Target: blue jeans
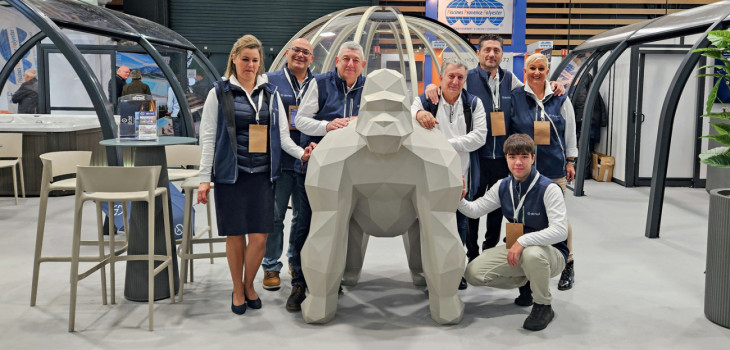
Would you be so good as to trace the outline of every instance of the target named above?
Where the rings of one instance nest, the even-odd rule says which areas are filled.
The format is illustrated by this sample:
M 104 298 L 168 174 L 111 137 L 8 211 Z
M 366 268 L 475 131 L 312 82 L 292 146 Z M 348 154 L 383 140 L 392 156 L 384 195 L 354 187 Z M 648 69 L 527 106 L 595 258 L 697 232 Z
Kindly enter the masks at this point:
M 272 233 L 268 235 L 266 243 L 266 252 L 262 263 L 263 271 L 280 271 L 283 265 L 279 260 L 282 254 L 283 247 L 284 227 L 284 221 L 290 197 L 292 197 L 292 218 L 290 226 L 290 237 L 294 235 L 297 230 L 299 213 L 299 194 L 295 189 L 297 179 L 302 176 L 293 171 L 284 170 L 276 183 L 274 203 L 274 229 Z
M 301 252 L 309 232 L 312 213 L 305 187 L 305 175 L 299 175 L 297 179 L 294 191 L 298 193 L 299 201 L 299 205 L 298 220 L 296 230 L 292 231 L 290 239 L 290 250 L 291 256 L 289 262 L 293 272 L 292 285 L 299 283 L 306 286 L 306 282 L 303 275 L 301 267 Z

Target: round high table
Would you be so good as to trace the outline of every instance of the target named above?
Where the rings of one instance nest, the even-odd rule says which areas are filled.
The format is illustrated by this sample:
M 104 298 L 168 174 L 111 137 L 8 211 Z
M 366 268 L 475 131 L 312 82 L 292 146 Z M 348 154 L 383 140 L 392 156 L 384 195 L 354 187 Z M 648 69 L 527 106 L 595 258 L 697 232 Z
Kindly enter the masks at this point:
M 108 147 L 133 147 L 134 166 L 161 166 L 161 170 L 158 187 L 169 188 L 168 176 L 165 152 L 165 146 L 183 144 L 193 144 L 197 142 L 197 138 L 170 136 L 162 136 L 156 141 L 143 141 L 108 139 L 100 141 L 101 145 Z M 147 254 L 147 204 L 143 202 L 132 202 L 129 221 L 130 228 L 126 231 L 129 236 L 128 254 Z M 124 297 L 131 301 L 148 302 L 148 270 L 146 261 L 128 261 L 126 267 Z M 165 242 L 165 234 L 169 235 L 173 243 L 172 249 L 175 293 L 179 287 L 179 277 L 174 232 L 172 223 L 170 232 L 164 232 L 164 226 L 161 197 L 157 197 L 155 203 L 155 221 L 154 230 L 155 254 L 166 255 Z M 168 270 L 164 269 L 154 279 L 154 300 L 166 299 L 170 297 L 168 282 Z M 171 204 L 169 222 L 173 223 Z M 155 262 L 155 266 L 159 266 L 160 262 Z

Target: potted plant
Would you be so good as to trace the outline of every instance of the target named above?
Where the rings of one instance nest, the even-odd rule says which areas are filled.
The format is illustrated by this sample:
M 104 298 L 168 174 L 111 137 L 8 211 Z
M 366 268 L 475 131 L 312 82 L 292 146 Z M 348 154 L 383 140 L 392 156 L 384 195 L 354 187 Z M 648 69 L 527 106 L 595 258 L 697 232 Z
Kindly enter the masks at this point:
M 730 329 L 730 188 L 715 188 L 710 191 L 710 205 L 708 223 L 707 256 L 704 312 L 707 318 L 713 322 Z M 722 146 L 712 148 L 699 155 L 701 162 L 708 165 L 708 186 L 710 177 L 710 169 L 717 169 L 730 168 L 730 125 L 716 120 L 730 120 L 730 112 L 724 109 L 719 112 L 712 110 L 717 101 L 718 91 L 722 85 L 730 83 L 730 30 L 719 30 L 708 33 L 708 39 L 711 43 L 711 47 L 695 50 L 704 56 L 714 59 L 717 64 L 701 67 L 700 69 L 714 69 L 713 73 L 703 74 L 699 76 L 709 76 L 718 78 L 708 96 L 706 104 L 706 113 L 700 117 L 715 118 L 716 122 L 709 123 L 717 133 L 701 136 L 717 142 Z M 730 176 L 721 173 L 717 174 L 726 179 Z

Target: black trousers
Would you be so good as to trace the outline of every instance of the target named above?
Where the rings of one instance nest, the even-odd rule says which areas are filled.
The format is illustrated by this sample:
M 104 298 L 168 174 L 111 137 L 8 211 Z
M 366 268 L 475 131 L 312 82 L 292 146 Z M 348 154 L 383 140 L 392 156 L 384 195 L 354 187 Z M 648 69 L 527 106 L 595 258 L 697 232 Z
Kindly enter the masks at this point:
M 480 158 L 480 185 L 474 198 L 482 197 L 488 189 L 492 187 L 497 181 L 508 176 L 509 172 L 505 158 L 490 159 L 488 158 Z M 494 247 L 499 241 L 501 234 L 502 212 L 500 208 L 486 215 L 487 218 L 485 240 L 482 246 L 482 250 Z M 479 225 L 479 218 L 475 219 L 468 219 L 468 226 L 466 242 L 467 252 L 467 256 L 470 261 L 479 256 L 480 252 L 478 243 L 479 237 L 478 231 Z

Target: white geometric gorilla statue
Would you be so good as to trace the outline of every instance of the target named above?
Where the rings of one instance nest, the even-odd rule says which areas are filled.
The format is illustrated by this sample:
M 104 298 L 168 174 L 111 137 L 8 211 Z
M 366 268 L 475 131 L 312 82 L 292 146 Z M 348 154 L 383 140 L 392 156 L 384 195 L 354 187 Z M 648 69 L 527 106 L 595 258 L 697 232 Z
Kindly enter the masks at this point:
M 310 293 L 302 305 L 303 319 L 308 323 L 326 323 L 336 314 L 339 284 L 354 285 L 359 277 L 367 242 L 367 235 L 379 237 L 394 237 L 408 232 L 404 239 L 410 269 L 415 285 L 428 284 L 431 317 L 440 324 L 455 324 L 462 319 L 464 306 L 457 294 L 458 285 L 465 269 L 465 255 L 457 230 L 455 213 L 462 190 L 461 166 L 458 155 L 440 132 L 416 127 L 410 113 L 410 101 L 403 76 L 397 71 L 382 69 L 368 75 L 363 91 L 359 118 L 347 127 L 330 132 L 315 149 L 309 161 L 305 185 L 312 210 L 310 232 L 302 251 L 302 267 Z

